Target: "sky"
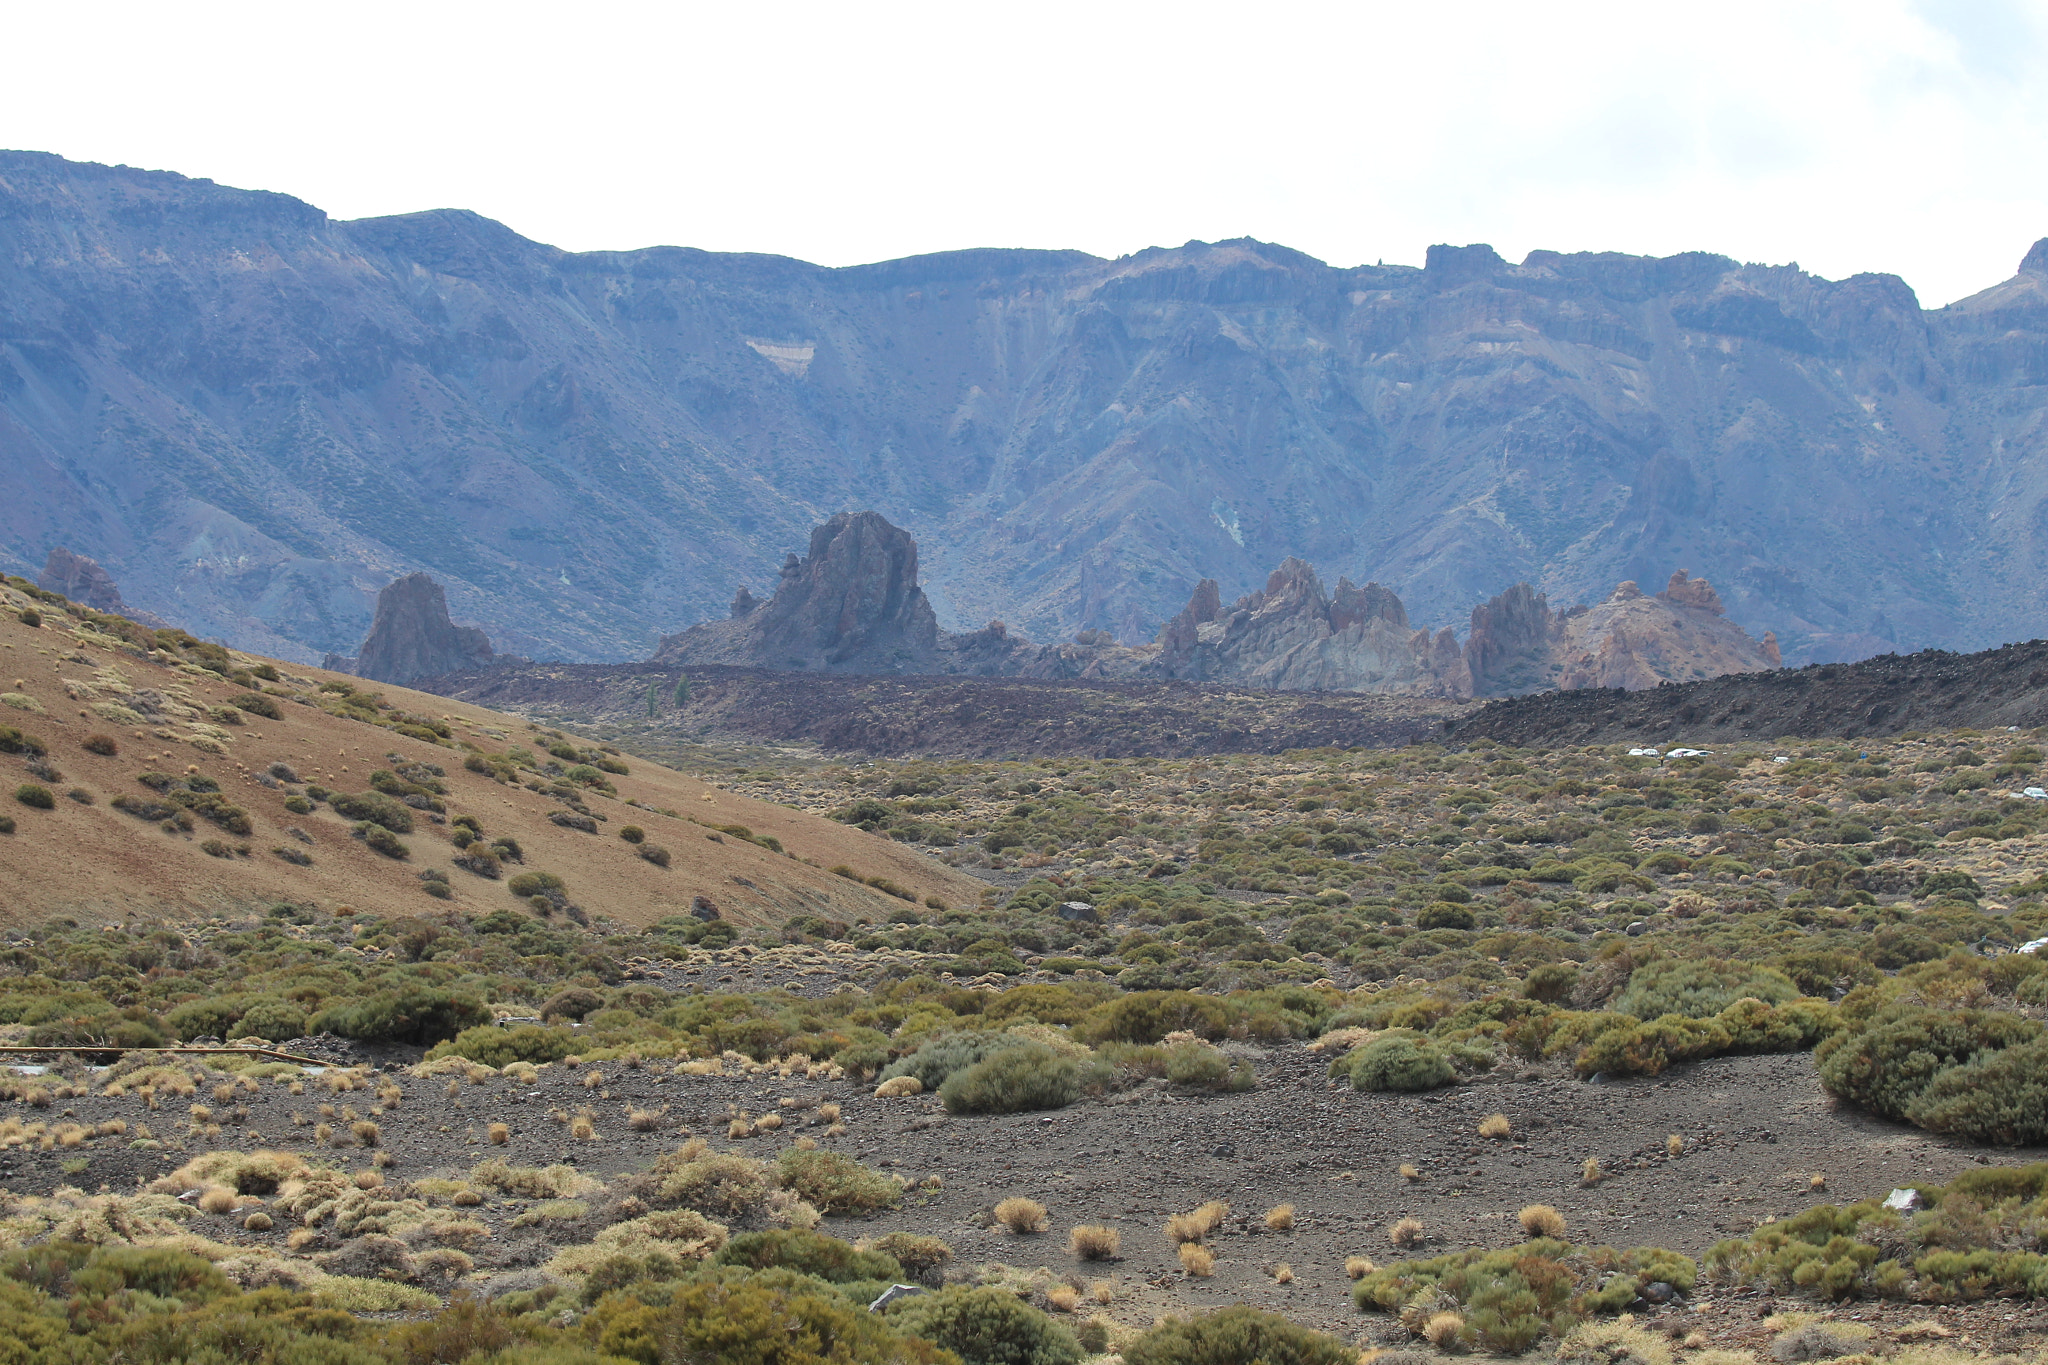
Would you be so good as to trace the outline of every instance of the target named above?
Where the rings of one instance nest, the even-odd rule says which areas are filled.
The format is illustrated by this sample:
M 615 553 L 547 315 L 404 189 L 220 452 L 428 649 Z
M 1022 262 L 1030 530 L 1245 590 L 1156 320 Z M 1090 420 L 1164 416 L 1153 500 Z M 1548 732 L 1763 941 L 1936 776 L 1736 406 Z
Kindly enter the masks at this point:
M 1514 261 L 1533 249 L 1719 253 L 1838 278 L 1869 270 L 1899 274 L 1933 307 L 2007 279 L 2048 219 L 2048 0 L 1548 3 L 1000 3 L 489 3 L 6 3 L 11 58 L 0 92 L 0 146 L 158 169 L 295 195 L 342 219 L 456 206 L 571 251 L 665 245 L 784 254 L 835 266 L 975 246 L 1076 248 L 1111 257 L 1158 245 L 1253 235 L 1339 264 L 1420 263 L 1429 244 L 1487 242 Z

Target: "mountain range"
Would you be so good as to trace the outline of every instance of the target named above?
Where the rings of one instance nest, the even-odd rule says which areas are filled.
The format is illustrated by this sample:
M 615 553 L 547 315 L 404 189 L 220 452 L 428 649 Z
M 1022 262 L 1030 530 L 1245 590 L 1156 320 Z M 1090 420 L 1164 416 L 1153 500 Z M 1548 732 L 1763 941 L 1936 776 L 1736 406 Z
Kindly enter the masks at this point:
M 1603 601 L 1618 580 L 1658 583 L 1678 564 L 1713 581 L 1729 620 L 1801 663 L 1928 645 L 1968 649 L 2039 633 L 2048 577 L 2048 241 L 2034 246 L 2012 279 L 1933 311 L 1892 275 L 1832 280 L 1701 252 L 1663 258 L 1540 251 L 1512 264 L 1486 246 L 1432 247 L 1423 266 L 1337 267 L 1255 240 L 1190 244 L 1110 260 L 1064 251 L 974 250 L 835 270 L 777 257 L 683 250 L 567 253 L 456 209 L 342 223 L 292 197 L 26 152 L 0 157 L 0 567 L 32 574 L 60 544 L 105 565 L 135 607 L 244 648 L 302 661 L 357 648 L 382 585 L 416 571 L 444 583 L 452 610 L 509 652 L 575 660 L 646 658 L 659 635 L 725 615 L 735 580 L 765 582 L 831 513 L 870 506 L 918 537 L 936 623 L 964 632 L 998 617 L 1032 639 L 1151 640 L 1207 578 L 1224 601 L 1256 592 L 1289 556 L 1397 593 L 1415 623 L 1458 624 L 1506 583 L 1526 582 L 1555 601 Z

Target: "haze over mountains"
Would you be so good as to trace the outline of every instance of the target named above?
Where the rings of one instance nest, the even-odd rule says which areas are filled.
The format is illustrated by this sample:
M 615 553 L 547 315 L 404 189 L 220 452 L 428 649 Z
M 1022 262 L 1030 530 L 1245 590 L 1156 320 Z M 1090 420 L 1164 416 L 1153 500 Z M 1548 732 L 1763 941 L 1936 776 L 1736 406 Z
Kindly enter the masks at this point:
M 1732 621 L 1800 663 L 1931 644 L 1967 650 L 2040 633 L 2048 580 L 2048 242 L 2034 247 L 2013 279 L 1932 312 L 1890 275 L 1832 281 L 1701 253 L 1662 259 L 1540 252 L 1513 266 L 1485 247 L 1432 248 L 1425 267 L 1332 267 L 1282 247 L 1246 241 L 1153 250 L 1111 262 L 1068 251 L 967 251 L 846 269 L 682 249 L 566 254 L 460 210 L 340 223 L 298 200 L 169 175 L 4 152 L 0 168 L 0 566 L 32 574 L 58 544 L 100 561 L 134 605 L 239 646 L 306 661 L 362 641 L 377 588 L 415 570 L 446 584 L 452 610 L 509 652 L 576 659 L 646 658 L 659 634 L 725 615 L 736 582 L 771 585 L 783 557 L 834 511 L 872 507 L 916 535 L 938 624 L 968 631 L 997 616 L 1036 641 L 1092 630 L 1149 641 L 1209 577 L 1225 601 L 1259 588 L 1286 557 L 1397 592 L 1416 626 L 1458 625 L 1504 585 L 1526 580 L 1558 602 L 1601 602 L 1621 579 L 1658 585 L 1678 565 L 1712 581 Z

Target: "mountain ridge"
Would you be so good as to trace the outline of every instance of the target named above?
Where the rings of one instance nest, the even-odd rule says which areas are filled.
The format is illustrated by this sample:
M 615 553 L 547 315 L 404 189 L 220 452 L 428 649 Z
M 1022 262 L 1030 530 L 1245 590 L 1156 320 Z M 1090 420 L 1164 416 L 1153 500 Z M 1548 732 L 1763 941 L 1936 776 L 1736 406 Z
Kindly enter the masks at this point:
M 362 639 L 377 585 L 422 570 L 446 584 L 453 609 L 513 653 L 643 658 L 657 635 L 720 613 L 735 570 L 759 578 L 831 512 L 871 505 L 918 536 L 941 625 L 1002 619 L 1038 639 L 1091 630 L 1149 639 L 1206 576 L 1237 597 L 1289 555 L 1398 591 L 1419 623 L 1457 622 L 1503 582 L 1574 601 L 1682 564 L 1715 581 L 1737 625 L 1775 629 L 1790 661 L 1994 642 L 2048 606 L 2048 249 L 2035 246 L 2011 280 L 1931 311 L 1895 276 L 1830 280 L 1701 252 L 1659 259 L 1539 250 L 1512 265 L 1487 246 L 1432 247 L 1423 266 L 1332 267 L 1285 247 L 1242 240 L 1151 249 L 1112 261 L 1074 252 L 974 249 L 845 268 L 679 247 L 569 254 L 462 209 L 343 222 L 288 196 L 35 154 L 2 153 L 0 183 L 0 563 L 27 572 L 60 542 L 107 565 L 137 604 L 237 645 L 309 661 Z

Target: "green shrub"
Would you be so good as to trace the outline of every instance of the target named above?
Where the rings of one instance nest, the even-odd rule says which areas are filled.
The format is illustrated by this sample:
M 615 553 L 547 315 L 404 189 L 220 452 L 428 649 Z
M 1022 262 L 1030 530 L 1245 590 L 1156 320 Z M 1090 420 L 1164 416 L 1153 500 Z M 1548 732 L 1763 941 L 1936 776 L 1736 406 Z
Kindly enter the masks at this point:
M 1788 976 L 1774 969 L 1716 959 L 1660 959 L 1636 968 L 1629 977 L 1627 987 L 1611 1007 L 1616 1012 L 1647 1020 L 1673 1014 L 1696 1020 L 1717 1015 L 1738 999 L 1753 998 L 1775 1006 L 1798 997 L 1801 992 Z
M 181 1042 L 204 1036 L 226 1038 L 232 1035 L 236 1025 L 251 1002 L 246 997 L 229 995 L 208 997 L 185 1002 L 170 1009 L 164 1016 L 164 1024 Z
M 277 702 L 269 696 L 259 693 L 243 693 L 230 699 L 230 705 L 249 713 L 259 715 L 272 720 L 283 720 L 283 714 Z
M 410 834 L 415 830 L 412 810 L 402 802 L 380 792 L 372 791 L 358 794 L 333 793 L 328 796 L 328 803 L 336 813 L 349 820 L 366 822 L 380 826 L 394 834 Z
M 389 858 L 401 861 L 409 856 L 410 848 L 385 826 L 377 823 L 364 822 L 356 825 L 352 831 L 353 835 L 364 842 L 368 847 Z
M 1009 1113 L 1058 1108 L 1074 1103 L 1081 1094 L 1081 1068 L 1077 1061 L 1037 1042 L 1008 1047 L 950 1076 L 939 1089 L 939 1098 L 950 1113 Z
M 1448 1085 L 1455 1077 L 1455 1067 L 1449 1055 L 1432 1040 L 1411 1034 L 1396 1033 L 1380 1037 L 1355 1051 L 1348 1059 L 1350 1079 L 1355 1089 L 1373 1091 L 1421 1091 Z
M 1579 971 L 1575 966 L 1565 963 L 1549 963 L 1534 967 L 1523 981 L 1523 994 L 1525 998 L 1547 1003 L 1557 1003 L 1569 998 L 1579 979 Z
M 41 741 L 11 726 L 0 724 L 0 753 L 40 756 L 45 754 L 47 750 Z
M 795 1229 L 773 1229 L 736 1235 L 713 1257 L 714 1264 L 739 1266 L 755 1270 L 786 1269 L 834 1283 L 900 1280 L 906 1272 L 894 1256 L 875 1250 L 858 1250 L 844 1241 L 812 1231 Z
M 749 1273 L 728 1269 L 721 1272 L 708 1270 L 675 1289 L 670 1307 L 656 1315 L 645 1338 L 647 1352 L 638 1359 L 705 1365 L 940 1365 L 946 1358 L 924 1341 L 899 1335 L 892 1315 L 872 1314 L 815 1281 L 776 1271 Z M 1063 1357 L 1046 1365 L 1070 1365 Z
M 1070 1329 L 1020 1300 L 1015 1293 L 993 1286 L 951 1286 L 940 1291 L 903 1299 L 892 1305 L 886 1317 L 892 1326 L 956 1354 L 965 1365 L 1077 1365 L 1083 1353 Z
M 1975 1055 L 1971 1060 L 1939 1072 L 1905 1110 L 1910 1121 L 1923 1128 L 1977 1142 L 2010 1145 L 2048 1144 L 2048 1036 Z
M 424 1046 L 450 1039 L 490 1020 L 490 1011 L 476 998 L 439 987 L 417 987 L 330 1006 L 311 1018 L 308 1026 L 311 1033 L 329 1032 L 364 1041 L 401 1042 Z
M 945 1035 L 926 1042 L 914 1052 L 883 1068 L 879 1078 L 884 1081 L 905 1075 L 915 1076 L 926 1092 L 936 1091 L 953 1074 L 980 1062 L 997 1051 L 1013 1045 L 1015 1040 L 1003 1034 L 988 1032 L 959 1032 Z
M 543 1003 L 540 1010 L 540 1017 L 544 1023 L 557 1019 L 583 1020 L 588 1015 L 604 1007 L 604 998 L 598 992 L 582 987 L 570 987 L 556 993 Z
M 23 783 L 17 787 L 14 794 L 17 801 L 23 805 L 42 810 L 54 809 L 55 798 L 47 788 L 35 783 Z
M 13 816 L 0 815 L 0 835 L 10 835 L 16 833 L 16 825 Z
M 1359 1350 L 1330 1335 L 1294 1324 L 1280 1315 L 1237 1304 L 1190 1319 L 1169 1320 L 1145 1333 L 1121 1351 L 1126 1365 L 1272 1365 L 1351 1365 Z
M 428 1060 L 452 1055 L 461 1057 L 500 1069 L 516 1060 L 539 1064 L 559 1061 L 576 1051 L 577 1041 L 568 1030 L 527 1025 L 506 1029 L 494 1024 L 484 1024 L 465 1029 L 455 1037 L 437 1044 L 428 1054 Z
M 1466 906 L 1443 900 L 1439 900 L 1425 907 L 1417 916 L 1416 927 L 1425 930 L 1440 929 L 1471 930 L 1476 922 L 1474 915 Z
M 552 892 L 562 892 L 566 886 L 559 876 L 543 871 L 519 873 L 507 881 L 506 885 L 511 894 L 522 899 L 527 899 L 537 895 L 545 896 Z
M 1073 1028 L 1077 1039 L 1092 1044 L 1101 1042 L 1154 1043 L 1172 1032 L 1187 1031 L 1210 1041 L 1224 1036 L 1239 1013 L 1228 1001 L 1187 991 L 1146 990 L 1127 994 L 1092 1011 Z
M 2018 1015 L 1986 1010 L 1939 1011 L 1901 1002 L 1878 1011 L 1857 1028 L 1829 1037 L 1815 1052 L 1821 1081 L 1831 1093 L 1890 1119 L 1914 1122 L 1914 1107 L 1938 1076 L 1986 1055 L 2037 1041 L 2046 1031 L 2040 1023 Z M 1971 1114 L 1994 1115 L 2003 1097 L 1987 1097 L 1988 1107 L 1970 1104 L 1945 1087 L 1925 1111 L 1945 1122 L 1974 1123 Z M 1980 1073 L 2005 1085 L 2011 1074 L 2004 1068 Z
M 826 1214 L 867 1213 L 894 1206 L 900 1201 L 902 1187 L 894 1180 L 867 1169 L 851 1157 L 824 1149 L 807 1149 L 786 1148 L 776 1163 L 776 1173 L 780 1183 Z
M 258 1036 L 273 1042 L 281 1042 L 305 1035 L 306 1013 L 302 1006 L 288 1000 L 267 996 L 259 998 L 251 1004 L 234 1026 L 238 1036 Z

